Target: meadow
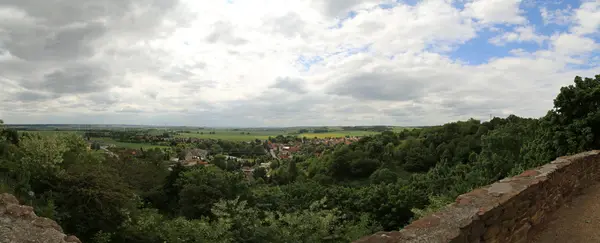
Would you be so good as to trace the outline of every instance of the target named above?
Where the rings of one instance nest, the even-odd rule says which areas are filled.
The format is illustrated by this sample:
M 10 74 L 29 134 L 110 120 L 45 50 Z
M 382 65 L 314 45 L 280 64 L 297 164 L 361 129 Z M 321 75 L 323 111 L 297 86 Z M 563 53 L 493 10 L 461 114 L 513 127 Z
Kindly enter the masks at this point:
M 328 127 L 329 132 L 319 133 L 310 132 L 306 133 L 299 133 L 299 131 L 305 129 L 311 131 L 315 128 L 293 127 L 295 128 L 208 128 L 183 130 L 186 132 L 179 132 L 175 137 L 184 138 L 219 139 L 233 141 L 250 141 L 258 139 L 263 140 L 280 135 L 286 136 L 290 135 L 294 136 L 310 138 L 335 138 L 349 136 L 367 136 L 377 134 L 380 132 L 356 130 L 344 130 L 340 127 Z M 166 148 L 166 146 L 162 146 L 143 143 L 137 143 L 119 142 L 111 138 L 102 137 L 100 138 L 96 137 L 91 139 L 93 141 L 100 141 L 107 144 L 112 144 L 118 147 L 130 148 L 137 149 L 142 148 L 146 149 L 151 148 Z M 83 131 L 75 130 L 45 130 L 19 131 L 39 134 L 43 136 L 49 136 L 59 134 L 75 133 L 83 135 Z M 160 135 L 170 129 L 148 129 L 147 132 L 153 135 Z M 399 127 L 393 127 L 393 131 L 398 132 L 407 128 Z
M 193 130 L 188 133 L 179 133 L 176 137 L 189 138 L 220 139 L 234 141 L 249 141 L 257 139 L 261 140 L 265 140 L 271 137 L 275 137 L 279 135 L 287 136 L 289 135 L 301 137 L 312 138 L 316 137 L 319 138 L 335 137 L 356 136 L 366 136 L 376 134 L 379 132 L 365 131 L 353 131 L 335 130 L 324 133 L 298 133 L 298 129 L 293 129 L 272 129 L 268 130 L 248 129 L 211 129 Z M 210 134 L 210 132 L 214 132 L 214 134 Z
M 157 148 L 168 148 L 168 146 L 164 146 L 154 145 L 146 143 L 137 143 L 119 142 L 111 138 L 101 137 L 95 137 L 90 139 L 92 141 L 96 141 L 108 144 L 112 144 L 118 147 L 137 149 L 142 148 L 146 149 Z M 71 133 L 83 135 L 83 131 L 67 130 L 39 130 L 37 131 L 18 131 L 21 133 L 25 132 L 29 133 L 38 134 L 42 136 L 50 136 L 66 134 L 73 134 Z

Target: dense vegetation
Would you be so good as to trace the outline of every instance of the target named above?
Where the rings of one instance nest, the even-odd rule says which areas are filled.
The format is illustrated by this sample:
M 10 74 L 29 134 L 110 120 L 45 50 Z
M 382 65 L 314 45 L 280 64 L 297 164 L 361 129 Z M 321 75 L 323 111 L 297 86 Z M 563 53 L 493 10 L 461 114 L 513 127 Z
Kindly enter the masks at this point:
M 307 148 L 305 155 L 271 164 L 270 176 L 263 170 L 255 170 L 253 182 L 248 181 L 240 171 L 224 166 L 175 166 L 169 171 L 164 161 L 167 151 L 159 149 L 146 150 L 136 156 L 122 152 L 118 158 L 88 151 L 84 138 L 75 134 L 59 136 L 41 136 L 29 133 L 19 135 L 16 131 L 0 127 L 0 154 L 1 190 L 17 194 L 24 202 L 35 206 L 37 214 L 54 219 L 68 232 L 77 235 L 86 242 L 326 242 L 347 242 L 378 230 L 396 230 L 416 218 L 449 202 L 461 193 L 548 162 L 555 157 L 600 148 L 600 74 L 593 78 L 575 78 L 575 84 L 562 88 L 554 103 L 554 108 L 540 119 L 521 118 L 513 115 L 506 118 L 495 118 L 488 122 L 473 120 L 454 122 L 440 126 L 394 132 L 388 131 L 364 138 L 355 143 L 324 147 Z M 260 143 L 247 143 L 243 149 L 261 151 Z M 218 149 L 214 143 L 201 145 L 210 150 Z M 222 143 L 218 147 L 227 150 L 229 145 Z M 318 150 L 320 155 L 316 156 L 310 150 Z

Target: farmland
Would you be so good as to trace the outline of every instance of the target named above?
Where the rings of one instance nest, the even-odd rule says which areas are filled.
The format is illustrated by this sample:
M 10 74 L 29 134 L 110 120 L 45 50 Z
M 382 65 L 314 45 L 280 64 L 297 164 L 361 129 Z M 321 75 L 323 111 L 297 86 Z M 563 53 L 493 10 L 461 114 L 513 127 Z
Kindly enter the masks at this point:
M 180 133 L 175 137 L 188 138 L 221 139 L 223 140 L 238 141 L 249 141 L 257 139 L 261 140 L 265 140 L 269 137 L 275 137 L 279 135 L 287 136 L 288 135 L 292 135 L 300 137 L 313 138 L 315 137 L 320 138 L 334 137 L 355 136 L 364 136 L 376 134 L 378 132 L 364 131 L 334 131 L 323 133 L 302 133 L 300 134 L 291 130 L 252 130 L 242 129 L 234 130 L 217 129 L 213 130 L 195 131 L 191 131 L 188 133 Z
M 294 136 L 308 138 L 337 138 L 349 136 L 352 137 L 359 137 L 373 135 L 381 132 L 374 127 L 299 127 L 277 128 L 226 128 L 162 127 L 120 127 L 116 126 L 108 127 L 97 127 L 94 125 L 88 125 L 84 128 L 74 125 L 70 125 L 54 126 L 50 127 L 42 125 L 32 127 L 28 126 L 15 128 L 21 132 L 35 133 L 44 136 L 73 133 L 82 135 L 87 131 L 122 131 L 137 132 L 154 136 L 160 136 L 167 133 L 176 138 L 188 138 L 225 140 L 235 142 L 261 140 L 265 140 L 270 137 L 285 136 Z M 90 141 L 96 141 L 106 144 L 112 144 L 118 147 L 131 148 L 165 148 L 167 144 L 157 145 L 146 142 L 125 141 L 115 138 L 100 136 L 99 137 L 93 136 Z M 398 132 L 408 128 L 398 127 L 389 127 L 386 129 Z
M 120 142 L 110 138 L 101 137 L 103 138 L 91 138 L 92 141 L 96 141 L 108 144 L 112 144 L 118 147 L 137 149 L 142 148 L 146 149 L 155 148 L 169 148 L 166 146 L 161 146 L 144 143 L 136 143 Z M 26 132 L 34 134 L 38 134 L 41 136 L 52 136 L 57 135 L 74 134 L 78 134 L 83 135 L 83 131 L 63 130 L 42 130 L 38 131 L 20 131 L 21 133 Z

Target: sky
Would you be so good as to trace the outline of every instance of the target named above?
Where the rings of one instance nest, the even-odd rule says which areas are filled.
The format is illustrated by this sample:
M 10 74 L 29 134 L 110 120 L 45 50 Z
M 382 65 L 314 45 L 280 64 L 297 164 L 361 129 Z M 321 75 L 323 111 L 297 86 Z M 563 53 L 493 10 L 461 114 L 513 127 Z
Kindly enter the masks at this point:
M 174 125 L 255 127 L 260 126 L 375 125 L 433 125 L 472 118 L 485 120 L 492 116 L 504 117 L 513 114 L 526 117 L 542 117 L 553 105 L 553 101 L 562 86 L 572 84 L 575 76 L 592 77 L 600 73 L 600 0 L 351 0 L 129 0 L 0 0 L 0 119 L 12 124 L 55 123 Z

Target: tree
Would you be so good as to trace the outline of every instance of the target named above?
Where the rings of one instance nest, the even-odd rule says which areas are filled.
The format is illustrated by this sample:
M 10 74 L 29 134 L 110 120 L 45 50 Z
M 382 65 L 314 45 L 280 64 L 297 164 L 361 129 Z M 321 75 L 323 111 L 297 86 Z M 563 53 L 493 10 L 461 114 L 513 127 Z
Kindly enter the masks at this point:
M 554 137 L 555 148 L 558 154 L 570 154 L 595 148 L 600 148 L 600 75 L 596 75 L 595 78 L 582 78 L 577 76 L 574 81 L 575 85 L 570 85 L 566 87 L 562 87 L 554 102 L 554 109 L 549 112 L 545 119 L 549 121 L 550 128 L 554 131 Z
M 262 178 L 264 180 L 268 179 L 267 178 L 267 170 L 265 168 L 261 167 L 257 168 L 253 171 L 253 177 L 256 179 Z
M 58 215 L 58 220 L 66 231 L 75 233 L 79 237 L 88 240 L 99 230 L 106 232 L 116 232 L 119 226 L 127 219 L 127 215 L 135 209 L 135 198 L 133 193 L 130 189 L 118 175 L 117 171 L 97 163 L 78 163 L 73 165 L 59 181 L 57 185 L 52 188 L 57 207 Z
M 180 214 L 192 219 L 197 219 L 203 216 L 212 216 L 210 210 L 213 204 L 221 199 L 233 199 L 239 196 L 246 197 L 247 190 L 247 186 L 244 180 L 242 173 L 231 173 L 218 169 L 220 168 L 199 166 L 190 171 L 184 172 L 182 176 L 177 182 L 181 189 L 179 196 Z
M 398 180 L 398 175 L 392 171 L 386 168 L 381 168 L 383 169 L 379 169 L 372 173 L 370 177 L 369 178 L 372 184 L 387 184 L 394 183 Z
M 295 160 L 290 160 L 287 167 L 287 175 L 288 177 L 290 182 L 295 180 L 298 175 L 298 171 Z

